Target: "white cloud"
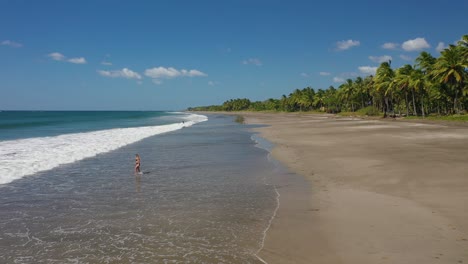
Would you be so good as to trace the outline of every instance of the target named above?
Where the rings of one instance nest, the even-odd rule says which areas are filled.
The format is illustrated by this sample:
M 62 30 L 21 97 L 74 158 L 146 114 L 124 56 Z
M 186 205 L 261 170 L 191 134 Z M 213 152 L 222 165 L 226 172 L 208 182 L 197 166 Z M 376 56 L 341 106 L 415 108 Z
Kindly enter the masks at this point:
M 388 42 L 389 43 L 384 43 L 381 47 L 384 49 L 388 49 L 392 50 L 396 49 L 399 45 L 398 43 L 394 43 Z
M 189 70 L 181 69 L 183 70 L 178 70 L 172 67 L 165 68 L 160 66 L 145 70 L 144 75 L 149 77 L 153 79 L 153 83 L 160 85 L 163 82 L 159 79 L 170 79 L 180 77 L 204 77 L 208 75 L 196 69 Z
M 384 55 L 382 56 L 369 56 L 369 59 L 377 63 L 388 62 L 390 60 L 392 60 L 392 57 L 388 55 Z
M 446 46 L 444 42 L 439 42 L 436 48 L 437 51 L 440 52 L 445 49 L 448 48 L 447 44 Z
M 215 82 L 211 81 L 210 82 L 209 80 L 208 85 L 213 86 L 215 86 Z
M 430 46 L 424 38 L 416 38 L 414 39 L 405 41 L 402 45 L 402 48 L 406 51 L 418 51 L 426 48 L 430 48 Z
M 110 62 L 106 61 L 102 61 L 101 64 L 103 65 L 110 66 L 113 64 Z
M 246 65 L 248 64 L 252 64 L 257 66 L 261 66 L 262 64 L 262 62 L 257 58 L 250 58 L 241 62 Z
M 303 73 L 300 74 L 301 76 L 306 78 L 309 77 L 309 74 L 303 72 Z
M 57 61 L 63 61 L 66 57 L 60 53 L 56 52 L 52 53 L 51 53 L 47 55 L 50 58 Z
M 5 40 L 0 43 L 0 45 L 2 45 L 7 46 L 15 48 L 19 48 L 23 46 L 23 44 L 19 43 L 9 40 Z
M 67 60 L 68 62 L 76 64 L 86 64 L 86 59 L 82 57 L 78 58 L 72 58 Z
M 207 76 L 206 74 L 200 71 L 196 70 L 190 70 L 188 71 L 183 69 L 180 71 L 182 76 L 195 77 L 200 77 Z
M 144 74 L 149 77 L 152 78 L 168 78 L 166 79 L 174 78 L 180 76 L 181 76 L 181 72 L 176 69 L 171 67 L 167 68 L 163 67 L 157 67 L 150 69 L 146 69 Z
M 403 54 L 402 55 L 401 53 L 400 58 L 406 61 L 410 61 L 413 59 L 411 57 Z
M 333 82 L 337 83 L 341 83 L 345 81 L 343 78 L 339 77 L 334 77 L 333 80 Z
M 332 74 L 329 72 L 319 72 L 319 75 L 324 76 L 328 76 Z
M 65 61 L 70 63 L 79 64 L 86 64 L 87 62 L 85 58 L 84 57 L 80 57 L 67 59 L 67 57 L 62 54 L 57 52 L 54 52 L 46 55 L 53 60 L 60 61 Z
M 336 43 L 338 51 L 339 50 L 346 50 L 354 46 L 359 46 L 360 44 L 360 42 L 356 40 L 352 40 L 350 39 L 348 40 L 339 41 Z
M 109 71 L 99 70 L 98 73 L 103 76 L 107 77 L 116 78 L 136 79 L 140 80 L 141 79 L 142 79 L 141 75 L 127 68 L 123 68 L 122 70 Z
M 378 67 L 365 66 L 361 66 L 357 68 L 359 69 L 359 71 L 364 74 L 371 75 L 375 75 L 377 68 Z

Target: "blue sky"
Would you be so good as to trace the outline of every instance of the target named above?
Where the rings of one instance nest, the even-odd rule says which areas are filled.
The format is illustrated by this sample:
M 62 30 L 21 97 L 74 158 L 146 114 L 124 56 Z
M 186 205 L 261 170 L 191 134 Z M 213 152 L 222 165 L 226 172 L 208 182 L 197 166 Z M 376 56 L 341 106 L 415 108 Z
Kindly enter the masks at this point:
M 233 98 L 248 98 L 252 100 L 262 100 L 281 97 L 297 88 L 312 87 L 316 89 L 339 85 L 344 79 L 370 75 L 381 62 L 391 58 L 393 68 L 413 62 L 423 49 L 438 57 L 437 49 L 455 42 L 468 32 L 468 1 L 402 1 L 322 1 L 318 4 L 311 1 L 99 1 L 42 1 L 0 0 L 0 110 L 181 110 L 191 106 L 218 104 Z

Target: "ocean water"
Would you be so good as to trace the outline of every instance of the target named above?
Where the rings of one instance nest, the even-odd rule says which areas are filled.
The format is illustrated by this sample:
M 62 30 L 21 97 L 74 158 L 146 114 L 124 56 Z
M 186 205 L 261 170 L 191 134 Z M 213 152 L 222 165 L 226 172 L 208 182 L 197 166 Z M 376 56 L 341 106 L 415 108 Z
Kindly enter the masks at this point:
M 4 184 L 34 173 L 50 169 L 60 165 L 74 162 L 101 153 L 107 152 L 138 141 L 147 137 L 177 130 L 206 120 L 205 116 L 172 112 L 73 112 L 54 111 L 44 112 L 13 111 L 11 112 L 0 112 L 0 184 Z
M 266 263 L 256 255 L 262 247 L 266 232 L 279 205 L 278 192 L 275 182 L 282 174 L 277 165 L 269 159 L 269 145 L 251 132 L 248 126 L 235 123 L 232 117 L 217 115 L 204 116 L 184 113 L 150 112 L 97 112 L 52 113 L 53 119 L 44 111 L 37 120 L 32 112 L 23 125 L 18 116 L 5 118 L 0 111 L 0 202 L 0 263 Z M 135 152 L 140 154 L 143 174 L 135 176 L 133 172 Z

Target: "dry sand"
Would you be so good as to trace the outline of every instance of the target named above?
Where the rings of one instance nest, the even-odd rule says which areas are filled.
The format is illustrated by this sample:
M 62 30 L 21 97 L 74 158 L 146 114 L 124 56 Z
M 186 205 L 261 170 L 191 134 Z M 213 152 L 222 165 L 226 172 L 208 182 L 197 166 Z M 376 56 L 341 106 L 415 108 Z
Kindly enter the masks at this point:
M 259 255 L 270 264 L 279 263 L 444 263 L 468 263 L 468 128 L 461 126 L 410 123 L 395 121 L 365 120 L 350 118 L 337 118 L 331 115 L 242 113 L 248 123 L 269 125 L 258 129 L 263 137 L 274 143 L 273 156 L 294 172 L 308 179 L 301 185 L 294 182 L 280 186 L 280 208 L 267 234 L 265 246 Z

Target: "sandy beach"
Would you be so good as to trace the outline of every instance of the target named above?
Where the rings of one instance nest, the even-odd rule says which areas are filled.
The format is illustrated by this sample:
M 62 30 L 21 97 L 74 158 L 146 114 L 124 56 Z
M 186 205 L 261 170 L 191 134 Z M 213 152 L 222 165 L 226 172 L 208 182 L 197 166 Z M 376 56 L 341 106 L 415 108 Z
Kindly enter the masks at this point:
M 256 129 L 265 138 L 274 143 L 273 156 L 292 171 L 306 178 L 306 187 L 290 182 L 279 186 L 281 206 L 267 234 L 264 248 L 259 255 L 269 263 L 468 263 L 468 126 L 434 124 L 388 120 L 365 120 L 354 118 L 338 118 L 333 115 L 264 113 L 242 113 L 248 124 L 264 124 L 268 126 Z

